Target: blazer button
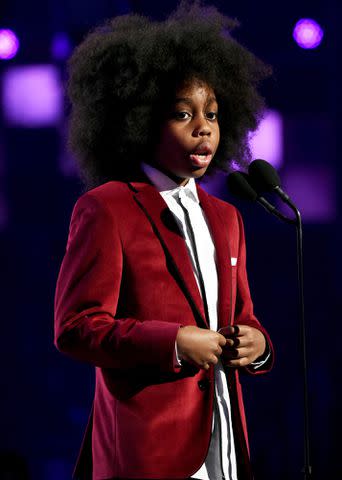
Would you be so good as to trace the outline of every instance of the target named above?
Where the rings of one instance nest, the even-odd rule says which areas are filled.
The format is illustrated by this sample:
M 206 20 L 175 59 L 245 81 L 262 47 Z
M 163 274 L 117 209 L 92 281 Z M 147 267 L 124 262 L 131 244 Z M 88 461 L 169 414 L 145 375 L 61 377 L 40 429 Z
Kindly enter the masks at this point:
M 198 386 L 201 391 L 209 390 L 208 389 L 210 384 L 210 380 L 209 379 L 206 379 L 198 381 Z

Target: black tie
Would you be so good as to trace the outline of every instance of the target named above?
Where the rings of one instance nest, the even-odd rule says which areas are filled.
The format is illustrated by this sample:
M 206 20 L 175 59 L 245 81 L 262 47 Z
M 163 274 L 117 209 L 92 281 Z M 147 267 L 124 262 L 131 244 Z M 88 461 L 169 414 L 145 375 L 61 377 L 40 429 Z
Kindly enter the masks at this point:
M 188 232 L 193 249 L 195 262 L 197 267 L 198 274 L 198 278 L 200 286 L 201 293 L 204 306 L 206 318 L 209 326 L 209 314 L 207 300 L 205 291 L 205 287 L 201 271 L 200 266 L 194 233 L 188 208 L 184 205 L 181 198 L 178 193 L 177 198 L 182 209 L 184 213 Z

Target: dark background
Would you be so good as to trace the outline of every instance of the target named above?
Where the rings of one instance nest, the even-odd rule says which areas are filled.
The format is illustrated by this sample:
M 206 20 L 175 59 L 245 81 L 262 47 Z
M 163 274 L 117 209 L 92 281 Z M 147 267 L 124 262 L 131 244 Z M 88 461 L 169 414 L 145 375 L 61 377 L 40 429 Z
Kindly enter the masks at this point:
M 0 472 L 6 471 L 6 463 L 13 462 L 23 473 L 27 464 L 27 475 L 7 477 L 0 473 L 1 479 L 65 480 L 70 478 L 85 427 L 94 391 L 94 372 L 91 366 L 75 362 L 57 352 L 53 344 L 53 301 L 55 284 L 66 243 L 71 210 L 83 187 L 69 163 L 65 166 L 65 141 L 61 126 L 38 128 L 22 128 L 8 125 L 2 114 L 0 122 L 0 178 L 2 219 L 0 232 L 1 310 L 1 401 Z M 272 2 L 251 0 L 228 2 L 223 0 L 210 2 L 227 14 L 240 20 L 241 26 L 234 36 L 274 68 L 274 78 L 266 84 L 263 92 L 269 107 L 282 113 L 284 125 L 284 162 L 279 172 L 282 177 L 300 179 L 293 191 L 293 199 L 303 206 L 306 314 L 308 347 L 310 408 L 313 479 L 342 479 L 340 452 L 340 423 L 338 392 L 340 384 L 341 304 L 339 245 L 341 241 L 341 191 L 339 185 L 341 170 L 341 45 L 342 3 L 337 0 Z M 268 216 L 260 207 L 233 200 L 226 192 L 222 178 L 215 183 L 215 194 L 236 204 L 241 210 L 245 220 L 248 254 L 248 269 L 256 313 L 271 334 L 276 350 L 276 365 L 270 374 L 256 378 L 243 378 L 252 457 L 256 480 L 295 480 L 303 477 L 303 400 L 297 295 L 296 242 L 295 230 Z M 21 49 L 15 59 L 0 62 L 0 79 L 11 65 L 56 63 L 63 77 L 65 65 L 52 59 L 50 51 L 51 38 L 56 32 L 66 31 L 76 46 L 90 27 L 104 18 L 133 11 L 161 19 L 175 8 L 176 1 L 76 0 L 13 0 L 0 3 L 0 27 L 12 28 L 21 39 Z M 323 27 L 325 35 L 320 47 L 312 51 L 300 49 L 292 39 L 292 27 L 300 17 L 313 17 Z M 327 216 L 305 216 L 305 191 L 319 205 L 331 199 Z

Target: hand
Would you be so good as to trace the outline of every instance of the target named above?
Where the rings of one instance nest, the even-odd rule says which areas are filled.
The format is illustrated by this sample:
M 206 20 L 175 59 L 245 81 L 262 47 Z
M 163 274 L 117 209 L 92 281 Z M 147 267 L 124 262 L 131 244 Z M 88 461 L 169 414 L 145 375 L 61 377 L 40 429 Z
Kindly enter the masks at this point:
M 186 326 L 180 328 L 176 337 L 178 354 L 181 359 L 207 370 L 211 367 L 209 366 L 217 364 L 219 358 L 222 353 L 222 349 L 226 344 L 226 338 L 218 332 L 193 326 Z
M 235 326 L 228 326 L 221 330 L 226 338 L 226 345 L 223 350 L 223 360 L 225 365 L 232 367 L 243 367 L 248 365 L 253 362 L 264 353 L 266 346 L 266 341 L 263 333 L 259 330 L 253 327 L 245 325 L 237 325 Z

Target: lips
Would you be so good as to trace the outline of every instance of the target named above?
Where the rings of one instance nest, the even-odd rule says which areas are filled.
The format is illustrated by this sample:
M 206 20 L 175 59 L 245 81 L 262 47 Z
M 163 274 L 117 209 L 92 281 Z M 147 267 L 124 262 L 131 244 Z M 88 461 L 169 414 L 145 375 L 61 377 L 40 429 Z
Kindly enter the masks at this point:
M 212 153 L 212 149 L 211 145 L 207 142 L 201 142 L 190 154 L 190 159 L 191 161 L 194 166 L 204 167 L 208 165 L 212 159 L 213 155 Z

